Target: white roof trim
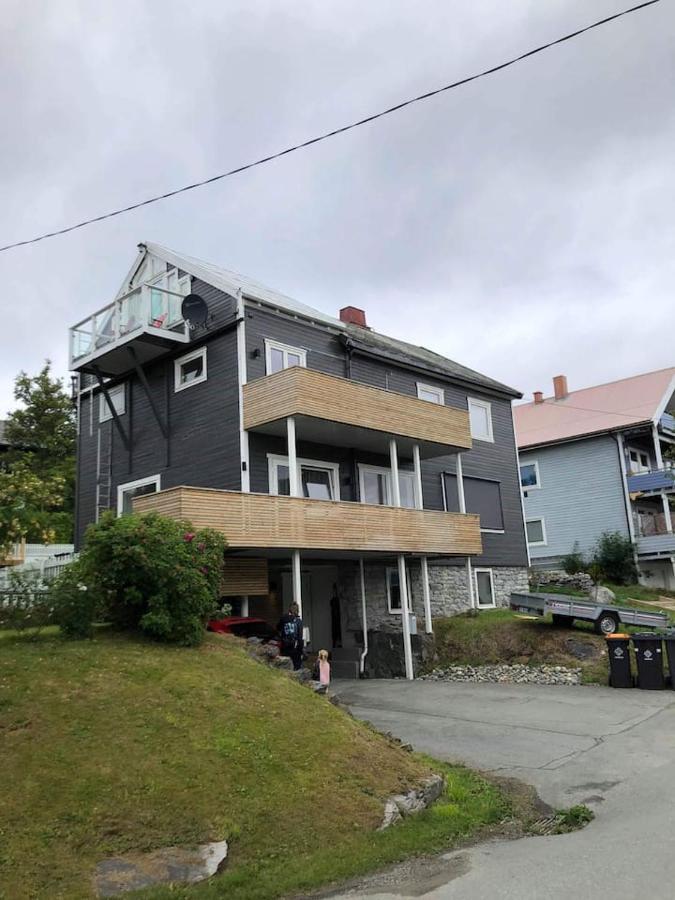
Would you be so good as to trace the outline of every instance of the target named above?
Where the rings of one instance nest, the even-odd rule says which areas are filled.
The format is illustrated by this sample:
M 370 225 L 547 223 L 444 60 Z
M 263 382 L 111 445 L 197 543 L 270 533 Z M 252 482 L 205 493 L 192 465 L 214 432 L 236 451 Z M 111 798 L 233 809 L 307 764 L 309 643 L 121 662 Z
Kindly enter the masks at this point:
M 654 416 L 652 420 L 654 425 L 658 426 L 660 420 L 665 411 L 667 405 L 675 390 L 675 376 L 673 376 L 668 387 L 666 392 L 660 401 Z
M 147 251 L 195 277 L 232 296 L 236 296 L 240 293 L 246 298 L 252 299 L 266 305 L 306 319 L 341 329 L 345 329 L 345 324 L 338 319 L 293 299 L 260 283 L 255 280 L 196 258 L 179 254 L 161 245 L 149 242 L 144 242 Z

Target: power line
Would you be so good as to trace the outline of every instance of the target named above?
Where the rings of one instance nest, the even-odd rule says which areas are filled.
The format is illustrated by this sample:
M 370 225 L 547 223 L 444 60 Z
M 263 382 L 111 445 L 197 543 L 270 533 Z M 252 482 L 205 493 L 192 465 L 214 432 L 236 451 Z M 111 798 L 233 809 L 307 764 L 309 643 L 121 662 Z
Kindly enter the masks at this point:
M 660 2 L 660 0 L 647 0 L 640 4 L 611 15 L 492 67 L 454 82 L 403 101 L 385 109 L 282 150 L 222 173 L 146 199 L 98 216 L 90 218 L 69 226 L 28 239 L 11 243 L 0 247 L 0 252 L 35 243 L 74 231 L 89 225 L 112 218 L 235 175 L 262 165 L 374 121 L 410 106 L 512 66 L 546 50 L 570 40 L 596 28 Z

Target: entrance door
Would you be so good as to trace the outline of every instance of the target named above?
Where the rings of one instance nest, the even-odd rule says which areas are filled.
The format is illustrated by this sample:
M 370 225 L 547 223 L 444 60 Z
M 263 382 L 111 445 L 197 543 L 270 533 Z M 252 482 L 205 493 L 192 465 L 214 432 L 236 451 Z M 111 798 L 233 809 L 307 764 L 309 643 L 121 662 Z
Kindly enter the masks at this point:
M 316 566 L 302 572 L 302 614 L 304 627 L 309 631 L 309 637 L 306 648 L 316 653 L 319 649 L 332 650 L 331 600 L 337 580 L 337 566 Z M 285 611 L 292 600 L 292 573 L 284 572 L 282 576 L 283 607 Z

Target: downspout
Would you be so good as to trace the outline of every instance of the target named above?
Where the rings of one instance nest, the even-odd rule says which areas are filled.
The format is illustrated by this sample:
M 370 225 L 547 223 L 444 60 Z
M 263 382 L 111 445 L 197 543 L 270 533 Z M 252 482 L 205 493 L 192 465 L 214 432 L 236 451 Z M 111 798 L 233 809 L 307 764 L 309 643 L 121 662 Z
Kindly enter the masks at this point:
M 365 584 L 364 563 L 363 556 L 359 561 L 361 597 L 362 613 L 363 641 L 363 650 L 360 656 L 360 676 L 364 678 L 365 672 L 365 662 L 368 652 L 368 636 L 367 625 L 366 602 Z

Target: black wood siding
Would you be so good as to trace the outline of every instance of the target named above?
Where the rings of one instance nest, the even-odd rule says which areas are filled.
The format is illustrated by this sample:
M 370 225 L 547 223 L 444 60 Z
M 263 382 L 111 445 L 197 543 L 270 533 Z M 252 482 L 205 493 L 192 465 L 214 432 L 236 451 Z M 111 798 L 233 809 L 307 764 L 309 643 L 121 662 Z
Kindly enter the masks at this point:
M 146 367 L 145 372 L 154 401 L 169 428 L 169 441 L 165 440 L 143 389 L 134 372 L 126 378 L 126 412 L 120 420 L 132 440 L 132 451 L 128 453 L 113 421 L 98 424 L 99 391 L 93 393 L 93 426 L 90 433 L 91 393 L 83 394 L 81 402 L 79 449 L 78 520 L 76 524 L 76 542 L 80 545 L 86 526 L 96 519 L 97 432 L 101 430 L 104 453 L 108 453 L 107 442 L 112 441 L 112 480 L 109 505 L 116 510 L 118 485 L 159 474 L 162 489 L 183 484 L 237 490 L 241 488 L 236 332 L 234 328 L 219 333 L 218 329 L 234 322 L 236 305 L 234 299 L 194 279 L 192 289 L 205 298 L 214 317 L 208 332 L 196 332 L 191 342 L 183 345 L 174 353 Z M 174 359 L 202 345 L 207 347 L 207 381 L 174 393 Z

